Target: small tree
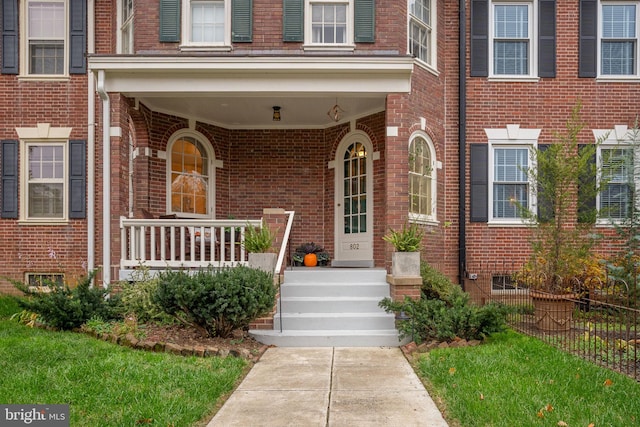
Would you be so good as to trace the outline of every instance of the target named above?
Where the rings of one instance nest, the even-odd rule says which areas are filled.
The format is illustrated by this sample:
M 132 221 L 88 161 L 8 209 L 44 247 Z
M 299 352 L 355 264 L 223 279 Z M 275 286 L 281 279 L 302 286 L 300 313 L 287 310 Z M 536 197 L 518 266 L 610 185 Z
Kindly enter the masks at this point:
M 597 210 L 594 202 L 599 188 L 596 178 L 596 166 L 595 157 L 599 141 L 594 144 L 578 145 L 579 135 L 585 126 L 580 119 L 580 104 L 573 109 L 570 119 L 567 121 L 565 134 L 556 133 L 554 143 L 547 146 L 540 146 L 532 152 L 532 167 L 526 170 L 530 182 L 535 183 L 534 192 L 537 197 L 537 210 L 520 206 L 523 218 L 533 226 L 531 239 L 532 255 L 520 274 L 526 277 L 528 286 L 552 293 L 563 293 L 574 288 L 577 282 L 584 282 L 585 263 L 593 259 L 593 247 L 598 236 L 592 232 L 597 216 Z

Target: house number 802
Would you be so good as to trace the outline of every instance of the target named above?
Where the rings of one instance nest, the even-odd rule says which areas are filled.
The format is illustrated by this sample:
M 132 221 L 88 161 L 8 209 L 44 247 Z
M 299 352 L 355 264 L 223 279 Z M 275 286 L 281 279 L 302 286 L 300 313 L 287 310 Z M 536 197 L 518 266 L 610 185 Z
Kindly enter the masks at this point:
M 349 249 L 352 250 L 359 250 L 359 243 L 353 243 L 349 245 Z

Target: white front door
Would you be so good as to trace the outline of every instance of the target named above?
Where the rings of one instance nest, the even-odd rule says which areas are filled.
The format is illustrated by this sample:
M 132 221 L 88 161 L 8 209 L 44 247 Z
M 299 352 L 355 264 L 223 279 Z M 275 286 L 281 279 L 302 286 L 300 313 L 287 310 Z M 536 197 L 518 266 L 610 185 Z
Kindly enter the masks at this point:
M 336 151 L 335 167 L 336 171 L 335 193 L 336 197 L 335 204 L 335 255 L 333 265 L 340 266 L 373 266 L 373 160 L 372 145 L 364 133 L 356 133 L 345 138 Z

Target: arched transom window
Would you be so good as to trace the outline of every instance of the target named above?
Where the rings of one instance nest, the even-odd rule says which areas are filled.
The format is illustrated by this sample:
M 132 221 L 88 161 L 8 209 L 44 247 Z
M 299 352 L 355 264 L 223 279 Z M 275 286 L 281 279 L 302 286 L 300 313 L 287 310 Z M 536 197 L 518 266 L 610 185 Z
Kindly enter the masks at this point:
M 411 140 L 409 147 L 409 207 L 410 219 L 421 221 L 436 221 L 435 208 L 435 200 L 436 168 L 435 155 L 432 143 L 426 135 L 416 135 Z
M 211 173 L 212 156 L 210 151 L 204 143 L 194 136 L 179 136 L 170 146 L 170 184 L 169 188 L 170 198 L 170 212 L 187 216 L 202 216 L 207 215 L 211 212 L 210 207 L 211 188 L 213 183 Z

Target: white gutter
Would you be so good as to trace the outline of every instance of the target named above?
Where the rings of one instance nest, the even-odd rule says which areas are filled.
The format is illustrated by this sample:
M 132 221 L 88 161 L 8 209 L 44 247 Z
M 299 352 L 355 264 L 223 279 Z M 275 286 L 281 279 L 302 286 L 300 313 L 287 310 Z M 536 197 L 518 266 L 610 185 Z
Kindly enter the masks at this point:
M 105 90 L 105 70 L 98 70 L 97 91 L 102 101 L 102 110 L 103 116 L 102 120 L 103 136 L 103 154 L 102 158 L 103 166 L 103 240 L 103 286 L 107 288 L 111 279 L 111 257 L 110 212 L 111 207 L 110 198 L 111 189 L 110 186 L 111 164 L 110 159 L 110 102 L 108 94 Z
M 95 269 L 95 164 L 96 160 L 95 151 L 95 86 L 94 74 L 88 71 L 87 76 L 88 121 L 87 132 L 87 271 L 90 272 Z M 88 44 L 87 48 L 89 54 L 94 53 L 95 47 L 95 21 L 94 0 L 89 0 L 87 5 L 88 23 Z

